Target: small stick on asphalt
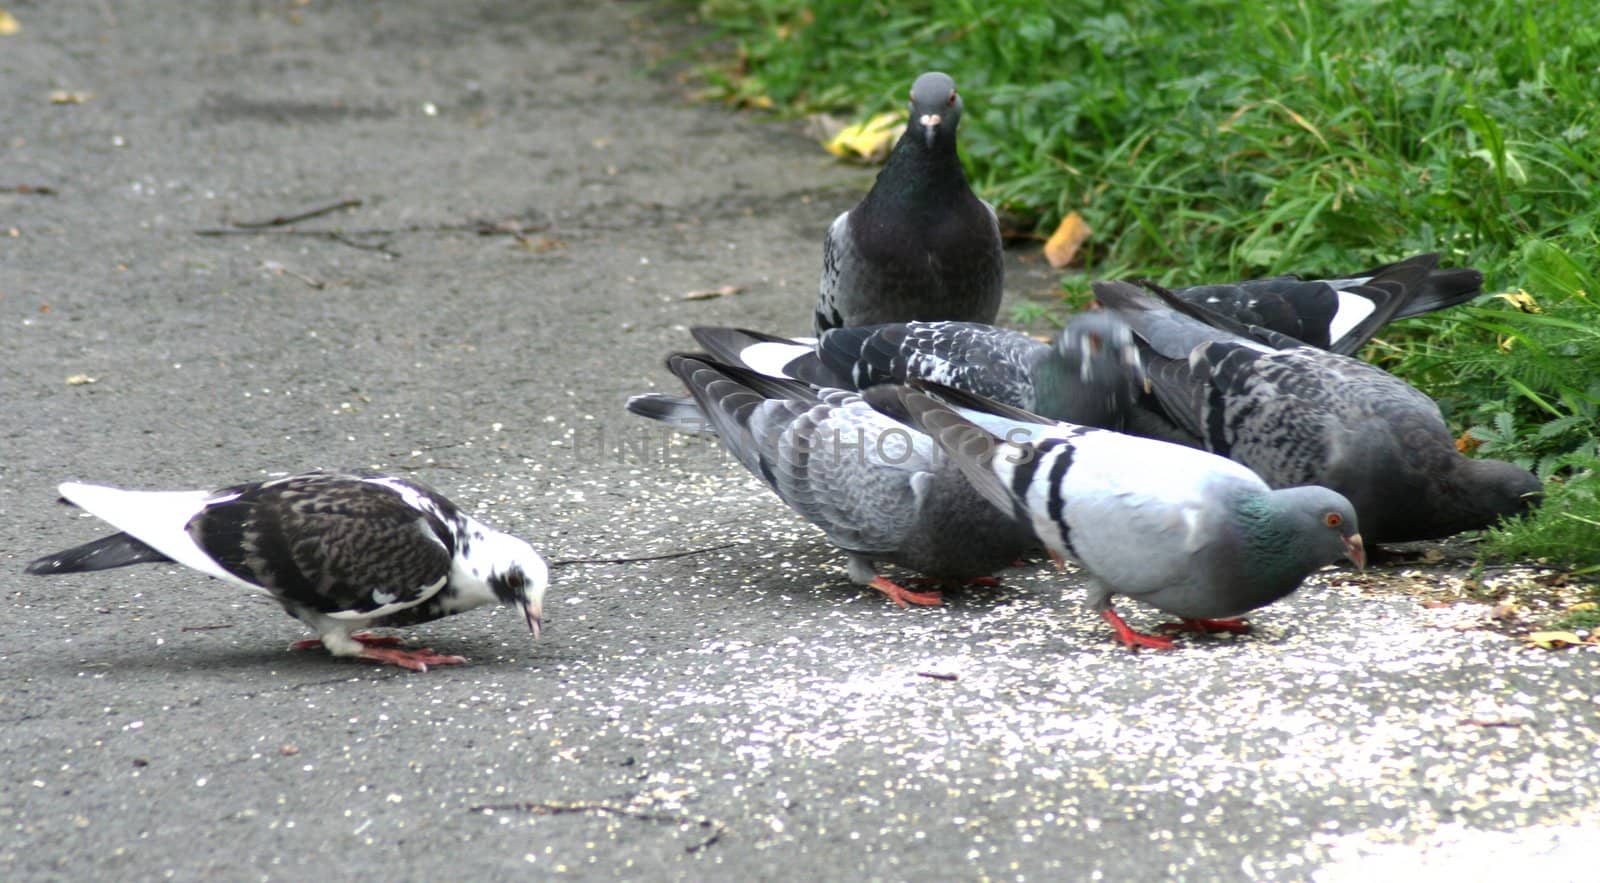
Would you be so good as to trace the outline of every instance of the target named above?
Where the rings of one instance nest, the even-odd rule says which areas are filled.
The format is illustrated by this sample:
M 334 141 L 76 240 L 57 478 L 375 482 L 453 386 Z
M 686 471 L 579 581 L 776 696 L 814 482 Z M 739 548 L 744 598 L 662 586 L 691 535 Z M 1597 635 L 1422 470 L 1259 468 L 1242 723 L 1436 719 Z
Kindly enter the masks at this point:
M 576 564 L 620 564 L 672 559 L 707 553 L 729 548 L 740 544 L 734 542 L 730 542 L 715 546 L 641 557 L 595 558 L 561 559 L 551 561 L 548 566 L 552 568 Z
M 237 221 L 231 222 L 233 227 L 241 229 L 253 229 L 279 227 L 329 214 L 343 209 L 358 207 L 364 203 L 362 199 L 345 199 L 334 203 L 295 214 L 275 217 L 264 221 L 251 222 Z
M 44 186 L 21 184 L 15 185 L 0 185 L 0 192 L 13 193 L 24 195 L 34 195 L 51 196 L 56 195 L 57 191 L 50 187 Z
M 468 807 L 469 813 L 492 814 L 496 812 L 523 812 L 544 815 L 553 815 L 583 813 L 600 813 L 643 821 L 684 825 L 714 829 L 710 836 L 686 848 L 686 852 L 693 853 L 706 848 L 719 841 L 726 828 L 711 818 L 686 816 L 669 813 L 652 812 L 600 803 L 517 802 L 500 804 L 484 804 Z
M 224 623 L 222 624 L 216 624 L 192 626 L 182 626 L 180 632 L 196 632 L 232 628 L 231 624 Z
M 943 681 L 956 681 L 960 678 L 956 674 L 925 671 L 916 672 L 917 676 Z

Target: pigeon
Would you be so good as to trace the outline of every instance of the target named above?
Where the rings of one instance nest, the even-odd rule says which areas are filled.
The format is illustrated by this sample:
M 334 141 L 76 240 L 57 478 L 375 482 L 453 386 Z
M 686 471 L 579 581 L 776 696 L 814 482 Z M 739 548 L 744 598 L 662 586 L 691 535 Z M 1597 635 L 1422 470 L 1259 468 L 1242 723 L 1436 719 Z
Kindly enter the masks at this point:
M 1435 402 L 1400 379 L 1361 360 L 1315 348 L 1261 326 L 1243 326 L 1176 298 L 1154 296 L 1128 283 L 1108 282 L 1093 285 L 1099 302 L 1127 321 L 1138 338 L 1152 393 L 1140 406 L 1146 419 L 1153 408 L 1202 448 L 1249 466 L 1274 488 L 1319 484 L 1342 493 L 1353 503 L 1369 543 L 1432 539 L 1489 526 L 1499 518 L 1524 513 L 1537 499 L 1541 484 L 1529 471 L 1502 461 L 1470 459 L 1460 454 Z M 1426 269 L 1413 267 L 1384 274 L 1406 290 L 1427 280 Z
M 1061 424 L 919 380 L 913 384 L 947 399 L 948 403 L 906 386 L 880 385 L 861 394 L 871 406 L 931 437 L 985 498 L 1030 525 L 1058 563 L 1072 558 L 1089 573 L 1088 605 L 1107 621 L 1126 648 L 1172 649 L 1171 638 L 1134 631 L 1111 604 L 1116 595 L 1131 597 L 1181 619 L 1162 630 L 1247 633 L 1249 624 L 1236 617 L 1290 595 L 1311 572 L 1344 557 L 1364 568 L 1365 552 L 1354 507 L 1336 491 L 1313 486 L 1274 490 L 1247 467 L 1204 451 L 1097 429 Z M 986 411 L 1015 421 L 1013 429 L 1002 433 L 974 422 L 972 414 Z
M 848 576 L 854 583 L 880 590 L 899 606 L 941 604 L 938 591 L 913 591 L 879 574 L 877 563 L 890 563 L 919 572 L 938 584 L 993 583 L 989 576 L 1038 546 L 1028 527 L 990 505 L 946 459 L 935 456 L 932 441 L 871 409 L 856 393 L 766 377 L 700 356 L 678 354 L 668 358 L 667 366 L 692 391 L 692 405 L 656 396 L 635 397 L 627 405 L 631 412 L 677 426 L 692 422 L 682 411 L 697 408 L 736 459 L 764 482 L 790 507 L 824 532 L 829 541 L 846 553 Z
M 741 364 L 766 375 L 789 377 L 819 386 L 860 390 L 882 383 L 903 383 L 912 378 L 926 379 L 995 399 L 1055 420 L 1114 429 L 1131 409 L 1144 383 L 1136 344 L 1125 322 L 1105 311 L 1090 311 L 1073 316 L 1050 344 L 1019 332 L 971 322 L 909 322 L 835 329 L 824 333 L 814 345 L 741 329 L 700 327 L 692 329 L 695 340 L 720 360 Z
M 1429 253 L 1355 274 L 1322 280 L 1307 280 L 1291 275 L 1232 283 L 1204 285 L 1173 289 L 1172 294 L 1182 300 L 1249 325 L 1259 326 L 1287 335 L 1309 345 L 1345 355 L 1354 355 L 1381 327 L 1391 321 L 1442 309 L 1468 301 L 1482 292 L 1482 273 L 1472 268 L 1437 269 L 1439 255 Z M 1390 282 L 1394 274 L 1421 268 L 1427 275 L 1407 288 Z
M 910 92 L 910 122 L 864 200 L 832 221 L 824 241 L 824 259 L 814 326 L 817 335 L 830 328 L 913 320 L 954 320 L 992 322 L 999 311 L 1004 273 L 1000 230 L 993 207 L 972 194 L 956 151 L 956 132 L 963 106 L 952 79 L 944 73 L 929 72 L 917 78 Z
M 518 606 L 535 638 L 540 634 L 543 595 L 549 581 L 546 563 L 525 541 L 483 525 L 419 480 L 369 473 L 342 474 L 318 472 L 232 486 L 213 491 L 139 491 L 72 482 L 60 485 L 60 496 L 123 531 L 31 562 L 27 573 L 45 575 L 94 571 L 148 562 L 174 562 L 231 584 L 267 593 L 291 615 L 316 631 L 320 638 L 294 643 L 294 650 L 322 645 L 331 653 L 425 672 L 430 665 L 464 664 L 465 658 L 397 647 L 398 639 L 354 630 L 372 626 L 409 626 L 494 603 Z

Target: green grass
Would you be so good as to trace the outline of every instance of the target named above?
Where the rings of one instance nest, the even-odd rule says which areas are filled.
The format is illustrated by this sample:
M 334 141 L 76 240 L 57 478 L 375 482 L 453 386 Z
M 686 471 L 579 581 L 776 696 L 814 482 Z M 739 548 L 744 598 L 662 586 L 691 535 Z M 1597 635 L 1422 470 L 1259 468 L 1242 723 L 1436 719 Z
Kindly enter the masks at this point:
M 1392 328 L 1367 355 L 1437 397 L 1454 427 L 1481 443 L 1476 452 L 1521 462 L 1553 481 L 1550 503 L 1531 519 L 1489 533 L 1485 548 L 1498 555 L 1600 564 L 1600 292 L 1592 264 L 1600 248 L 1600 90 L 1595 89 L 1600 27 L 1588 3 L 1522 4 L 1506 0 L 1228 3 L 1193 0 L 857 2 L 853 0 L 705 0 L 694 9 L 721 39 L 705 50 L 698 69 L 711 94 L 796 115 L 825 110 L 860 117 L 900 107 L 915 74 L 936 68 L 955 75 L 967 102 L 961 144 L 974 185 L 989 199 L 1047 234 L 1069 210 L 1081 213 L 1095 233 L 1086 245 L 1084 273 L 1064 282 L 1080 296 L 1089 278 L 1139 274 L 1167 283 L 1195 283 L 1289 271 L 1345 272 L 1426 250 L 1484 270 L 1490 292 L 1527 292 L 1539 313 L 1496 299 Z

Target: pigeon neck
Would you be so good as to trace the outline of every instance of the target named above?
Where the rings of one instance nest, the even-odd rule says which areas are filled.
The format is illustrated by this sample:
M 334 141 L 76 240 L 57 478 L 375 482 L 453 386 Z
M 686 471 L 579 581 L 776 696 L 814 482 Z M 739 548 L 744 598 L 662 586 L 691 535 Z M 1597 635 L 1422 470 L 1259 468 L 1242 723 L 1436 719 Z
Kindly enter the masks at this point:
M 896 146 L 863 205 L 869 214 L 880 205 L 894 205 L 915 211 L 945 209 L 970 191 L 952 137 L 939 136 L 931 146 L 920 140 L 920 132 L 909 129 Z
M 1298 520 L 1280 506 L 1281 498 L 1265 493 L 1249 493 L 1236 498 L 1233 513 L 1242 538 L 1240 587 L 1251 587 L 1263 597 L 1253 600 L 1258 606 L 1292 593 L 1308 572 L 1328 562 L 1315 560 L 1315 551 L 1305 538 L 1297 535 Z

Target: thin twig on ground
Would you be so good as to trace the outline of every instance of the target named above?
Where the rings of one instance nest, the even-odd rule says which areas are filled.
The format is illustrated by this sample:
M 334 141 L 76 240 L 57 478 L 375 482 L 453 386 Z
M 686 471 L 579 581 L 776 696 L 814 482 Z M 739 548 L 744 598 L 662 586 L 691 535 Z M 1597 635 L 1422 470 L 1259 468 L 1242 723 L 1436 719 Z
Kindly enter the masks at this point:
M 719 841 L 725 829 L 722 824 L 710 818 L 633 809 L 629 807 L 600 803 L 568 803 L 523 801 L 503 804 L 482 804 L 469 807 L 467 811 L 482 814 L 492 814 L 498 812 L 514 812 L 549 815 L 594 813 L 612 815 L 641 821 L 685 825 L 712 829 L 712 833 L 706 838 L 686 848 L 685 852 L 692 853 L 702 850 Z
M 235 229 L 255 229 L 281 227 L 322 216 L 344 209 L 358 207 L 364 203 L 362 199 L 344 199 L 337 202 L 290 215 L 279 216 L 263 221 L 235 221 L 230 223 Z
M 715 546 L 647 556 L 635 557 L 559 559 L 550 562 L 548 566 L 552 568 L 576 564 L 621 564 L 673 559 L 717 551 L 739 545 L 734 541 Z

